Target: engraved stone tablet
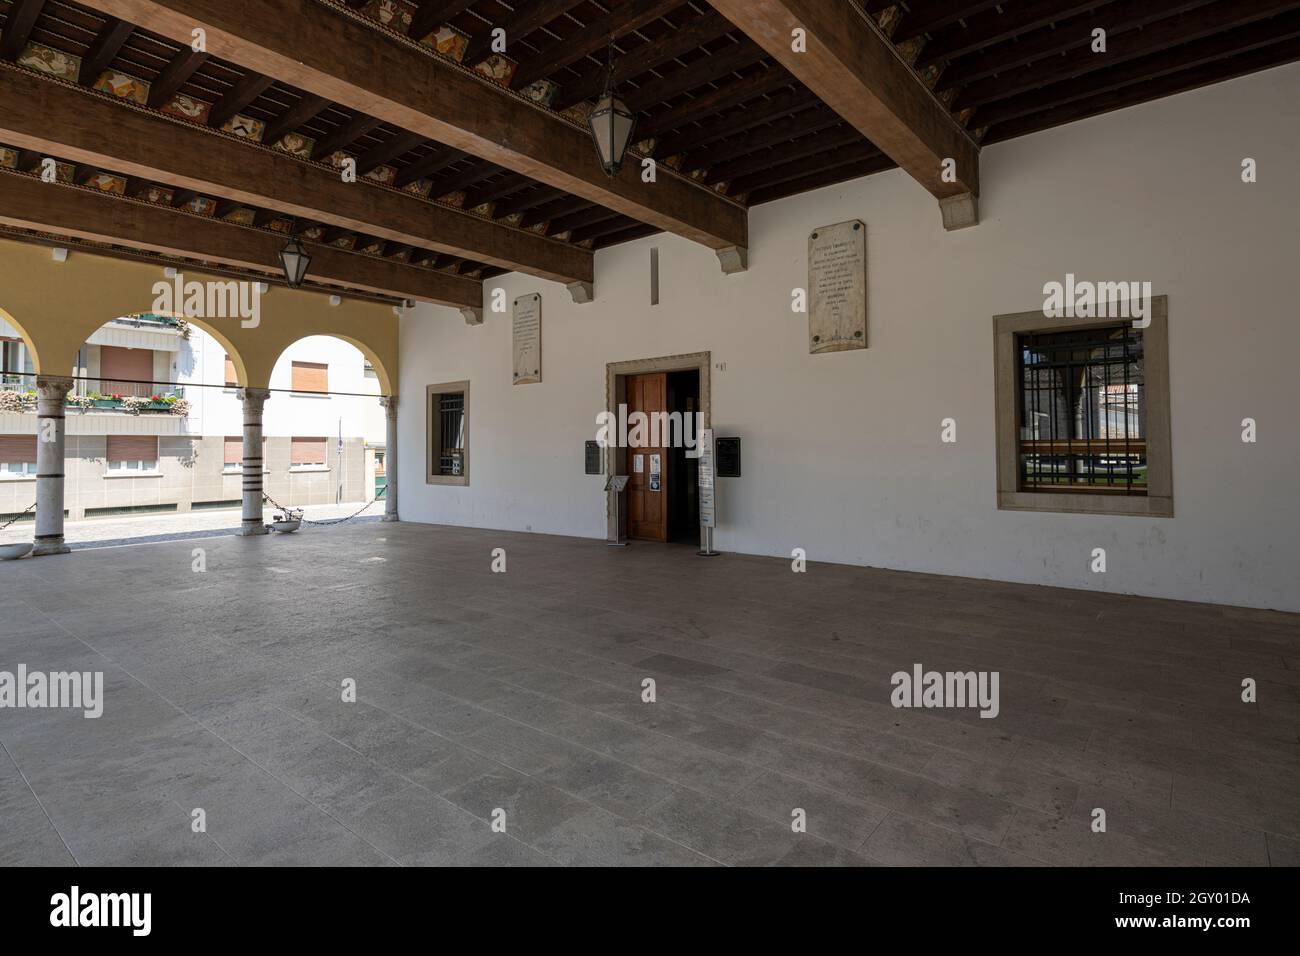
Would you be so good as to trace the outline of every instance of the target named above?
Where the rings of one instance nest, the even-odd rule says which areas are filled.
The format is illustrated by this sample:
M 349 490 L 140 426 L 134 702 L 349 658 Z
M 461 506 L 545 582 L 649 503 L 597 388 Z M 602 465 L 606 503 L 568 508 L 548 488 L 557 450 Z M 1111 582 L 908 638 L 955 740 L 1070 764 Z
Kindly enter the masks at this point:
M 541 298 L 539 294 L 532 294 L 516 298 L 513 309 L 513 384 L 541 383 L 542 379 L 541 332 Z
M 812 354 L 867 348 L 866 269 L 866 227 L 861 220 L 854 220 L 819 228 L 810 234 L 808 244 L 809 294 L 809 350 Z

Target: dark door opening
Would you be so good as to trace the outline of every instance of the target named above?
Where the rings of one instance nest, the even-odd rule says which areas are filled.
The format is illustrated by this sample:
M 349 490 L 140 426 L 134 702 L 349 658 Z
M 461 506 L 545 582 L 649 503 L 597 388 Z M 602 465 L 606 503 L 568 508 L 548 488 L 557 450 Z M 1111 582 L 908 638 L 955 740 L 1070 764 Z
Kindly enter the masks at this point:
M 668 531 L 667 540 L 675 542 L 699 543 L 698 459 L 687 456 L 685 447 L 679 446 L 667 448 L 668 499 L 667 503 Z M 667 404 L 669 412 L 678 412 L 693 439 L 698 441 L 699 435 L 694 423 L 694 415 L 700 411 L 700 393 L 699 370 L 693 369 L 667 373 Z

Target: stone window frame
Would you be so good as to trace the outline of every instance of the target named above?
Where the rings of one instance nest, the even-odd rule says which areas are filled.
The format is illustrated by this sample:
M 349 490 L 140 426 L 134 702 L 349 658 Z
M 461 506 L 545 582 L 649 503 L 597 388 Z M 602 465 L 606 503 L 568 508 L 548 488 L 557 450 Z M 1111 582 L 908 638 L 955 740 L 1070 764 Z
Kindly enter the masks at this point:
M 999 510 L 1162 517 L 1174 517 L 1168 349 L 1168 296 L 1152 296 L 1149 314 L 1151 323 L 1143 329 L 1144 393 L 1146 403 L 1148 495 L 1106 495 L 1083 492 L 1063 493 L 1022 491 L 1019 486 L 1019 406 L 1021 391 L 1017 378 L 1016 335 L 1057 332 L 1116 325 L 1116 318 L 1050 317 L 1039 310 L 993 316 L 997 482 L 997 505 Z
M 426 420 L 425 436 L 426 440 L 426 463 L 425 476 L 426 484 L 465 487 L 470 485 L 471 454 L 470 381 L 458 381 L 427 385 L 425 406 Z M 441 444 L 437 429 L 441 426 L 433 410 L 433 397 L 450 393 L 463 393 L 463 428 L 464 432 L 463 471 L 462 475 L 443 475 L 438 473 L 435 466 L 440 454 Z

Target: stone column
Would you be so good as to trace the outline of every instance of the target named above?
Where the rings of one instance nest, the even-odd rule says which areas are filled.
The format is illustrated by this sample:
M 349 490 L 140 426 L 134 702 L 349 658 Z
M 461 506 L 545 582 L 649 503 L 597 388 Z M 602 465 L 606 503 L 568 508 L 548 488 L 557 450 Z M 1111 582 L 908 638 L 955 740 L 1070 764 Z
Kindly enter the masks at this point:
M 382 396 L 380 400 L 386 411 L 386 432 L 385 465 L 386 486 L 385 497 L 385 511 L 382 520 L 388 522 L 399 521 L 398 509 L 397 446 L 398 441 L 397 416 L 398 400 L 396 396 Z
M 244 388 L 240 390 L 243 406 L 243 453 L 242 498 L 243 505 L 241 535 L 267 534 L 268 530 L 263 520 L 263 407 L 270 394 L 269 389 Z
M 71 377 L 37 376 L 37 501 L 33 555 L 62 554 L 70 550 L 64 542 L 65 431 L 65 398 L 75 383 Z

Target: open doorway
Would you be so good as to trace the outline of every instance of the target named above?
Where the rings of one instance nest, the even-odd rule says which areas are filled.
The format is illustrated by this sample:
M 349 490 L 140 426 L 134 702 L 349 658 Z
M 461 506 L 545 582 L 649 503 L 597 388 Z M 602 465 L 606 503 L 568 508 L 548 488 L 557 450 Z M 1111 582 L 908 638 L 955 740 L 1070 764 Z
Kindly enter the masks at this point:
M 688 456 L 686 446 L 666 433 L 652 438 L 659 444 L 607 449 L 607 473 L 629 476 L 627 488 L 618 499 L 618 524 L 632 541 L 699 543 L 698 459 Z M 617 416 L 624 405 L 623 415 L 666 413 L 681 423 L 697 421 L 694 416 L 698 413 L 701 428 L 709 427 L 709 352 L 608 364 L 607 369 L 607 410 Z M 606 509 L 611 540 L 616 533 L 614 508 L 616 499 L 611 495 Z M 687 434 L 698 440 L 698 430 L 693 425 Z

